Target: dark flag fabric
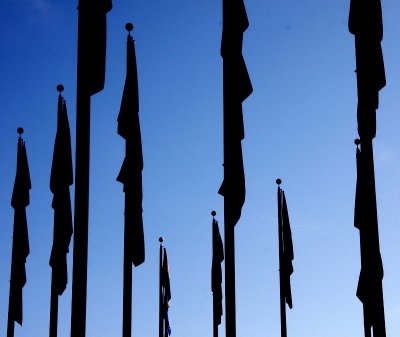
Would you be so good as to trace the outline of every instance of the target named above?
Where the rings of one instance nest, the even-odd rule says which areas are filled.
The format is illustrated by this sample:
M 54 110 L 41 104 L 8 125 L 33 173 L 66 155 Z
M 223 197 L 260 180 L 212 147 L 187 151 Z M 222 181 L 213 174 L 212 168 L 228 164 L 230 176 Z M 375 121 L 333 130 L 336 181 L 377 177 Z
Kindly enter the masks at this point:
M 13 235 L 12 258 L 11 271 L 10 290 L 9 313 L 9 319 L 13 320 L 22 325 L 23 317 L 22 290 L 26 282 L 26 272 L 25 267 L 26 259 L 29 254 L 29 243 L 27 223 L 26 212 L 26 208 L 30 202 L 29 191 L 31 188 L 31 183 L 25 143 L 20 137 L 18 141 L 17 160 L 17 168 L 11 204 L 14 209 L 14 226 Z
M 284 292 L 285 300 L 289 307 L 292 308 L 292 299 L 291 290 L 290 277 L 293 272 L 293 267 L 292 262 L 294 258 L 293 245 L 287 205 L 284 191 L 282 191 L 282 228 L 283 250 L 283 262 L 282 266 L 283 270 L 283 280 Z
M 212 225 L 212 259 L 211 282 L 211 288 L 213 295 L 213 311 L 214 321 L 217 325 L 221 324 L 221 318 L 223 313 L 222 300 L 223 297 L 222 292 L 222 271 L 221 264 L 224 259 L 223 245 L 219 230 L 218 222 L 213 218 Z
M 133 264 L 137 266 L 144 262 L 145 258 L 145 253 L 142 212 L 142 179 L 143 161 L 141 135 L 139 116 L 139 108 L 138 85 L 136 61 L 135 48 L 133 39 L 129 34 L 127 44 L 127 72 L 121 105 L 118 120 L 118 134 L 126 140 L 126 155 L 117 179 L 120 182 L 124 184 L 125 200 L 125 216 L 126 230 L 125 234 L 131 239 L 130 253 Z
M 224 127 L 224 180 L 219 190 L 219 194 L 224 196 L 225 211 L 227 219 L 225 219 L 229 226 L 235 226 L 241 215 L 241 210 L 245 200 L 245 180 L 241 142 L 244 137 L 244 131 L 242 107 L 242 102 L 251 94 L 253 90 L 242 53 L 243 32 L 248 28 L 249 24 L 243 0 L 237 0 L 231 1 L 223 0 L 223 26 L 221 48 L 221 55 L 223 59 L 223 89 L 224 119 L 223 123 Z
M 168 337 L 171 333 L 171 329 L 169 320 L 168 315 L 169 306 L 169 302 L 171 299 L 171 292 L 170 283 L 169 270 L 168 263 L 167 252 L 165 248 L 161 247 L 162 251 L 162 263 L 160 271 L 161 271 L 160 276 L 160 285 L 161 301 L 160 305 L 162 306 L 161 313 L 162 317 L 160 317 L 163 322 L 164 330 L 164 337 Z
M 361 268 L 357 291 L 357 296 L 363 304 L 364 310 L 364 323 L 367 328 L 374 327 L 374 336 L 384 336 L 384 320 L 382 288 L 382 281 L 384 273 L 379 244 L 378 226 L 376 200 L 373 158 L 372 141 L 361 143 L 361 150 L 357 148 L 357 177 L 354 224 L 360 231 L 361 261 Z
M 85 65 L 88 67 L 87 72 L 89 81 L 88 85 L 90 89 L 90 94 L 93 95 L 104 89 L 105 75 L 106 47 L 106 13 L 112 9 L 112 0 L 79 0 L 79 42 L 80 48 L 83 48 L 84 52 L 82 53 L 86 59 Z
M 379 105 L 379 92 L 386 84 L 385 72 L 381 44 L 383 36 L 382 13 L 380 0 L 351 0 L 348 25 L 350 32 L 355 35 L 356 63 L 357 82 L 358 92 L 358 108 L 357 113 L 358 127 L 358 131 L 361 138 L 374 139 L 376 132 L 376 111 Z
M 50 189 L 53 194 L 52 208 L 54 209 L 54 222 L 53 245 L 49 263 L 52 268 L 53 278 L 53 282 L 58 295 L 63 293 L 67 284 L 67 255 L 69 251 L 69 245 L 73 231 L 71 206 L 69 186 L 73 185 L 73 171 L 72 158 L 70 129 L 65 101 L 60 94 L 58 102 L 58 108 L 57 129 L 54 147 L 53 158 L 50 181 Z

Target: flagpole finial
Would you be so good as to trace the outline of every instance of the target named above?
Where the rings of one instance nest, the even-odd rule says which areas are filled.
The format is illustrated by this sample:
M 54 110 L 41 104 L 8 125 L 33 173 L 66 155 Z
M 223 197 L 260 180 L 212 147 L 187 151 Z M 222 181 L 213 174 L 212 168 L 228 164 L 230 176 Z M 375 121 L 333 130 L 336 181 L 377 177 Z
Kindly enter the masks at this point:
M 57 90 L 60 94 L 61 96 L 61 94 L 64 90 L 64 86 L 61 84 L 59 84 L 59 86 L 58 84 L 56 88 Z
M 277 178 L 279 179 L 276 179 L 276 182 L 279 186 L 282 182 L 281 179 Z
M 23 135 L 24 129 L 21 127 L 20 126 L 17 130 L 17 132 L 21 138 L 22 133 Z
M 358 149 L 358 147 L 361 143 L 360 138 L 359 140 L 358 138 L 354 140 L 354 142 L 357 147 Z
M 125 28 L 129 33 L 130 36 L 130 33 L 133 29 L 134 27 L 132 23 L 128 23 L 125 25 Z
M 211 213 L 211 214 L 214 218 L 216 215 L 216 211 L 213 210 Z
M 159 241 L 161 244 L 164 240 L 163 237 L 159 237 Z

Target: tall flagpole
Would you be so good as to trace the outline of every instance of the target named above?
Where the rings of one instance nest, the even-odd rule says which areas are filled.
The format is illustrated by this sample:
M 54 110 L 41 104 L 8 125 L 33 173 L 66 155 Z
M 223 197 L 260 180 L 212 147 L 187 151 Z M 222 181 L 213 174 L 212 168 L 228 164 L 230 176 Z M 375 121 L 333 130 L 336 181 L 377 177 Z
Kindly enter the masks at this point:
M 87 1 L 79 0 L 79 7 L 87 7 L 78 9 L 78 31 L 77 86 L 76 121 L 76 156 L 75 179 L 75 197 L 74 220 L 73 274 L 72 285 L 71 331 L 71 337 L 85 337 L 86 321 L 87 277 L 88 241 L 89 191 L 89 167 L 90 145 L 90 77 L 89 68 L 90 61 L 86 43 L 90 28 L 81 11 L 86 10 L 88 6 Z
M 214 297 L 215 295 L 213 293 L 213 337 L 218 337 L 218 325 L 216 319 L 215 308 L 214 301 L 215 301 Z M 212 228 L 211 226 L 212 236 L 212 244 L 213 242 L 212 251 L 212 255 L 214 255 L 214 239 L 215 241 L 214 234 L 214 222 L 213 222 L 212 223 Z M 213 220 L 214 221 L 216 215 L 216 211 L 212 211 L 211 214 L 213 218 Z
M 279 269 L 280 291 L 280 302 L 281 324 L 281 337 L 287 337 L 286 316 L 285 294 L 284 293 L 283 277 L 282 273 L 283 269 L 283 250 L 282 227 L 282 190 L 280 189 L 281 179 L 277 179 L 276 182 L 278 185 L 277 200 L 278 198 L 278 232 L 279 254 Z
M 161 236 L 159 239 L 160 245 L 159 264 L 159 337 L 164 337 L 163 332 L 163 328 L 164 328 L 163 324 L 162 307 L 162 281 L 161 279 L 162 275 L 162 271 L 163 251 L 163 247 L 162 245 L 163 239 Z

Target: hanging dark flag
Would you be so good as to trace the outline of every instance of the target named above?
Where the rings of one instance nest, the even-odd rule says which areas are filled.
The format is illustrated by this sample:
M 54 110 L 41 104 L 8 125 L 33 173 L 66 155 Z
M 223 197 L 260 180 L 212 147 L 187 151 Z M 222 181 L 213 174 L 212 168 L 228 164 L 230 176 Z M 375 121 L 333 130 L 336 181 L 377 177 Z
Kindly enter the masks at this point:
M 85 58 L 85 63 L 87 74 L 88 86 L 90 90 L 90 94 L 93 95 L 104 89 L 105 75 L 106 47 L 106 13 L 112 9 L 112 0 L 79 0 L 79 48 L 82 48 L 82 52 L 81 57 Z
M 160 246 L 160 315 L 159 319 L 160 323 L 160 327 L 159 336 L 162 337 L 168 337 L 171 333 L 171 329 L 169 320 L 168 316 L 169 304 L 171 297 L 170 281 L 169 272 L 168 261 L 166 249 L 162 246 Z
M 29 205 L 30 201 L 29 192 L 31 188 L 31 182 L 25 144 L 20 135 L 18 142 L 17 157 L 17 165 L 15 181 L 12 196 L 11 204 L 14 209 L 14 223 L 13 236 L 12 257 L 10 287 L 9 307 L 8 318 L 9 330 L 14 329 L 9 326 L 15 321 L 22 326 L 23 318 L 22 290 L 27 281 L 25 267 L 26 259 L 29 254 L 29 243 L 27 223 L 26 212 L 25 208 Z M 22 134 L 23 130 L 20 128 L 18 133 Z
M 213 320 L 215 325 L 221 324 L 221 318 L 223 313 L 222 300 L 223 297 L 222 292 L 222 273 L 221 264 L 224 259 L 223 245 L 219 230 L 218 222 L 213 218 L 212 223 L 212 259 L 211 282 L 211 288 L 213 295 Z
M 357 82 L 358 92 L 358 108 L 357 112 L 358 130 L 361 139 L 366 138 L 371 139 L 375 137 L 376 131 L 376 111 L 379 105 L 379 92 L 386 84 L 385 72 L 381 44 L 383 36 L 382 13 L 380 0 L 351 0 L 348 26 L 351 33 L 355 35 L 356 63 Z
M 374 336 L 380 337 L 385 335 L 384 308 L 383 304 L 382 281 L 384 273 L 379 244 L 378 223 L 377 214 L 373 156 L 372 141 L 361 142 L 361 149 L 357 148 L 357 177 L 354 224 L 360 231 L 361 267 L 357 291 L 357 296 L 363 304 L 364 310 L 364 326 L 369 330 L 372 326 L 374 330 Z
M 54 224 L 53 245 L 49 264 L 52 268 L 53 282 L 58 295 L 62 294 L 66 287 L 68 278 L 67 275 L 67 255 L 71 238 L 73 232 L 70 193 L 69 186 L 73 185 L 73 172 L 70 130 L 66 106 L 66 103 L 60 93 L 58 101 L 58 110 L 57 129 L 54 147 L 53 158 L 50 181 L 50 189 L 53 194 L 52 208 L 54 209 Z
M 129 254 L 134 265 L 138 266 L 145 261 L 145 252 L 143 226 L 142 211 L 142 179 L 143 161 L 141 135 L 139 116 L 139 108 L 138 85 L 136 59 L 134 41 L 130 34 L 127 42 L 127 72 L 121 105 L 118 120 L 118 134 L 126 140 L 126 155 L 117 179 L 120 182 L 124 184 L 125 200 L 125 234 L 130 239 Z
M 245 180 L 241 142 L 244 137 L 244 130 L 242 108 L 242 102 L 252 93 L 253 89 L 251 83 L 243 57 L 242 52 L 243 33 L 248 28 L 249 24 L 243 0 L 227 1 L 223 1 L 223 27 L 221 47 L 221 55 L 223 59 L 223 72 L 224 136 L 224 180 L 218 193 L 224 196 L 224 204 L 226 215 L 225 221 L 228 221 L 230 226 L 234 226 L 238 221 L 241 215 L 241 210 L 245 200 Z
M 285 195 L 284 191 L 282 189 L 282 231 L 283 251 L 282 255 L 283 259 L 282 268 L 284 292 L 285 300 L 289 307 L 292 308 L 292 299 L 291 290 L 290 277 L 293 272 L 293 267 L 292 262 L 294 258 L 293 246 L 289 218 Z

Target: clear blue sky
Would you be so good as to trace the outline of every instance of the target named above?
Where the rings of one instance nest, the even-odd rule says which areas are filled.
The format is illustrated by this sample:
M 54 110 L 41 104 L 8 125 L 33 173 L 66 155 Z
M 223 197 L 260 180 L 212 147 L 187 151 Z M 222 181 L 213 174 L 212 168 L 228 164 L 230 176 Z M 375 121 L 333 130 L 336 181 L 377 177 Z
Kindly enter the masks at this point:
M 292 226 L 295 256 L 292 280 L 293 310 L 287 312 L 288 335 L 299 337 L 363 337 L 362 306 L 355 295 L 360 267 L 358 230 L 353 227 L 353 215 L 355 186 L 356 90 L 354 39 L 347 29 L 349 1 L 274 1 L 246 0 L 250 26 L 244 37 L 244 54 L 255 92 L 244 103 L 245 134 L 243 148 L 248 196 L 236 230 L 237 336 L 280 336 L 279 310 L 276 178 L 282 178 Z M 120 335 L 122 326 L 123 191 L 116 179 L 124 156 L 125 142 L 117 133 L 117 120 L 125 75 L 126 22 L 133 21 L 138 66 L 144 163 L 143 179 L 146 262 L 133 271 L 133 336 L 157 336 L 158 327 L 158 236 L 164 236 L 169 259 L 172 293 L 170 316 L 173 337 L 203 337 L 212 335 L 212 297 L 210 287 L 211 253 L 211 210 L 215 209 L 223 232 L 223 198 L 217 194 L 222 178 L 222 61 L 219 54 L 221 34 L 221 2 L 206 0 L 142 1 L 114 0 L 114 7 L 108 16 L 108 42 L 106 87 L 92 99 L 88 291 L 87 300 L 87 337 L 112 337 Z M 69 1 L 35 0 L 28 1 L 4 0 L 0 13 L 0 159 L 0 336 L 6 334 L 13 217 L 10 203 L 16 167 L 17 126 L 24 127 L 32 181 L 31 204 L 27 210 L 31 252 L 26 265 L 28 281 L 24 289 L 24 323 L 15 328 L 15 337 L 32 337 L 48 335 L 51 269 L 48 264 L 52 244 L 53 218 L 49 180 L 56 124 L 57 84 L 63 83 L 75 151 L 76 47 L 77 43 L 77 3 Z M 400 157 L 399 118 L 400 93 L 399 3 L 395 0 L 383 0 L 384 40 L 382 44 L 388 85 L 381 91 L 374 148 L 381 250 L 385 272 L 383 284 L 388 336 L 398 336 L 400 329 L 400 214 Z M 60 300 L 59 337 L 70 336 L 71 286 L 71 282 Z M 72 276 L 72 256 L 68 256 L 70 280 Z M 224 317 L 219 334 L 225 337 Z

